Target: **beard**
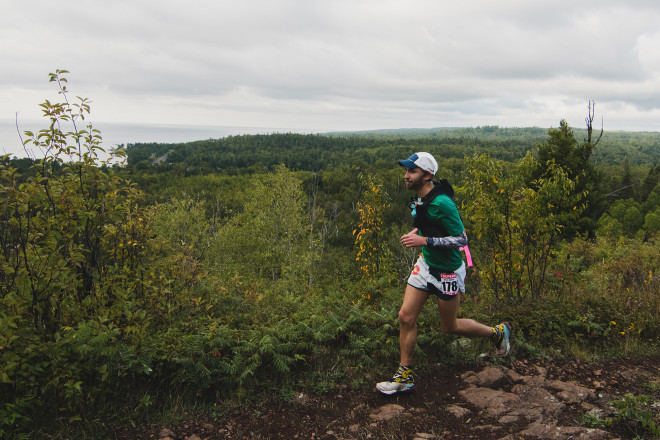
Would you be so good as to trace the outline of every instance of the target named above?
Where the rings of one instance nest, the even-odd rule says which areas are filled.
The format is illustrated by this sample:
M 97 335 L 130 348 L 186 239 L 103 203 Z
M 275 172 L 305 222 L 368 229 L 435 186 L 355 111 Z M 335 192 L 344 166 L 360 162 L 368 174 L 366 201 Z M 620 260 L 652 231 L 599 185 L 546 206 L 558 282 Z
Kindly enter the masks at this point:
M 417 178 L 413 177 L 405 180 L 406 187 L 408 190 L 412 190 L 416 191 L 424 186 L 426 182 L 425 177 L 426 176 L 422 175 Z

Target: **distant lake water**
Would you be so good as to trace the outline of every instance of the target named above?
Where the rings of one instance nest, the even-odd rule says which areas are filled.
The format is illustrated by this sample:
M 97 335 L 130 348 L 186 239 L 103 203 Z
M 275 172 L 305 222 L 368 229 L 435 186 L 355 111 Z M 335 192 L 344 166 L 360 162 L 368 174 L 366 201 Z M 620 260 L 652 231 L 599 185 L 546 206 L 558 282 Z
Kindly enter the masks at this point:
M 184 125 L 171 125 L 112 123 L 93 122 L 93 127 L 101 131 L 102 139 L 102 146 L 107 150 L 116 146 L 137 143 L 182 143 L 200 140 L 215 139 L 235 135 L 285 133 L 289 132 L 302 133 L 312 133 L 321 131 L 279 128 Z M 18 157 L 26 157 L 16 127 L 16 121 L 0 120 L 0 155 L 12 154 Z M 26 130 L 36 132 L 47 127 L 47 121 L 19 121 L 20 134 Z

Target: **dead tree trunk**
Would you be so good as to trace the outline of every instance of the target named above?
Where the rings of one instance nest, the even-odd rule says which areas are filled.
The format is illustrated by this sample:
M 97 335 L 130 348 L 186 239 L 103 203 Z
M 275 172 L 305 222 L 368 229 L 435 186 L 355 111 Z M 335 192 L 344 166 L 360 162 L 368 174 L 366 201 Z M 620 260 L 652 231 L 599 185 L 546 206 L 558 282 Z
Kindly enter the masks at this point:
M 587 127 L 587 142 L 592 144 L 593 120 L 595 113 L 595 100 L 593 103 L 590 99 L 588 107 L 588 115 L 585 120 Z M 601 118 L 601 130 L 599 135 L 597 139 L 593 143 L 593 147 L 599 142 L 602 137 L 603 133 L 603 123 Z

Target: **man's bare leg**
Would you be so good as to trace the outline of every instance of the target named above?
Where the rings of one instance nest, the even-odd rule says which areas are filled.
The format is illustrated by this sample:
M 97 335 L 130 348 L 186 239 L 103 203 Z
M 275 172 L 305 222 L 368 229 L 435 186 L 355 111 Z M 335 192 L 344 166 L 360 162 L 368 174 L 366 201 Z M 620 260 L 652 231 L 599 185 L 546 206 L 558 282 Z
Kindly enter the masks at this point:
M 416 322 L 429 295 L 426 291 L 420 290 L 408 285 L 405 290 L 403 302 L 399 312 L 400 336 L 400 359 L 401 365 L 391 380 L 377 383 L 376 387 L 381 393 L 389 395 L 405 392 L 411 392 L 414 388 L 414 379 L 411 368 L 417 337 L 417 326 Z
M 438 298 L 438 309 L 442 328 L 444 332 L 459 335 L 473 337 L 491 337 L 493 332 L 492 327 L 487 326 L 471 319 L 458 319 L 457 317 L 460 304 L 460 293 L 455 298 L 445 301 Z
M 429 296 L 428 292 L 407 285 L 404 295 L 403 303 L 399 312 L 400 338 L 400 361 L 401 365 L 408 366 L 412 365 L 417 337 L 417 326 L 416 321 L 423 308 L 423 307 Z

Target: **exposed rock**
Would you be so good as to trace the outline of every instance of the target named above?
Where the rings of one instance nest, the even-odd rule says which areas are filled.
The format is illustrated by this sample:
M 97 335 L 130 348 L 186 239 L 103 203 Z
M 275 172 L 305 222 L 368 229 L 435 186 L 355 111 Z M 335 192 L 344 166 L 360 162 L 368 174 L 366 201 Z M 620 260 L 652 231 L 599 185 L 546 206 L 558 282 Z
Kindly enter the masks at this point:
M 370 414 L 370 418 L 375 421 L 387 421 L 392 419 L 402 414 L 406 410 L 403 406 L 396 404 L 388 404 L 380 407 L 374 410 Z
M 546 381 L 544 376 L 521 376 L 520 381 L 522 384 L 533 387 L 542 387 L 544 386 Z
M 511 428 L 526 420 L 531 423 L 521 432 L 506 435 L 502 440 L 550 439 L 601 440 L 614 438 L 607 431 L 577 426 L 557 426 L 558 417 L 567 409 L 567 404 L 578 404 L 581 409 L 602 418 L 607 416 L 608 411 L 606 402 L 610 401 L 611 397 L 572 381 L 564 381 L 555 379 L 558 375 L 549 376 L 545 368 L 532 365 L 524 369 L 532 374 L 523 376 L 505 368 L 487 367 L 478 372 L 470 371 L 460 376 L 469 387 L 458 393 L 466 401 L 480 410 L 474 421 L 484 421 L 480 416 L 497 419 L 497 425 L 477 425 L 474 429 L 489 431 L 504 429 L 508 424 Z M 463 419 L 470 411 L 458 405 L 452 405 L 446 408 L 455 417 Z M 602 389 L 600 377 L 598 381 L 588 380 L 597 389 Z M 513 384 L 509 392 L 502 390 Z
M 547 369 L 543 367 L 536 365 L 535 368 L 537 372 L 537 375 L 543 378 L 546 378 L 547 376 Z
M 500 387 L 508 383 L 508 379 L 502 371 L 494 367 L 487 367 L 478 373 L 467 377 L 463 380 L 469 384 L 481 387 L 496 388 Z
M 566 406 L 557 400 L 550 392 L 542 388 L 521 388 L 518 393 L 519 399 L 519 404 L 512 408 L 510 415 L 521 416 L 531 421 L 549 417 L 556 417 Z
M 589 411 L 590 411 L 597 407 L 590 403 L 586 402 L 582 402 L 580 405 L 581 409 L 588 412 Z
M 515 415 L 507 414 L 498 419 L 498 423 L 505 424 L 510 424 L 518 422 L 520 419 L 520 417 Z
M 172 439 L 176 439 L 176 435 L 170 429 L 166 428 L 162 428 L 159 432 L 158 437 L 160 439 L 164 439 L 168 438 L 168 437 Z
M 523 379 L 523 376 L 512 370 L 506 369 L 504 370 L 506 375 L 512 383 L 517 384 L 517 383 L 521 383 Z
M 519 402 L 519 398 L 514 394 L 502 391 L 493 390 L 489 388 L 471 387 L 461 391 L 460 395 L 470 403 L 483 410 L 491 417 L 498 417 L 509 411 L 509 408 L 517 402 Z
M 437 438 L 438 437 L 433 434 L 423 433 L 416 433 L 414 439 L 415 440 L 432 440 Z
M 504 428 L 503 426 L 491 425 L 477 425 L 479 426 L 475 426 L 475 429 L 482 431 L 495 432 L 503 430 Z
M 593 391 L 574 382 L 565 382 L 554 380 L 555 381 L 550 381 L 545 385 L 550 389 L 559 392 L 558 397 L 564 401 L 571 403 L 579 403 L 595 396 Z
M 596 429 L 592 429 L 579 427 L 575 427 L 557 426 L 553 424 L 547 424 L 535 423 L 528 426 L 524 431 L 520 432 L 520 435 L 535 438 L 553 440 L 555 439 L 560 440 L 570 439 L 577 440 L 602 440 L 611 439 L 612 437 L 608 432 Z
M 451 414 L 458 418 L 462 418 L 471 413 L 472 412 L 468 409 L 457 405 L 451 405 L 447 407 L 447 409 Z

